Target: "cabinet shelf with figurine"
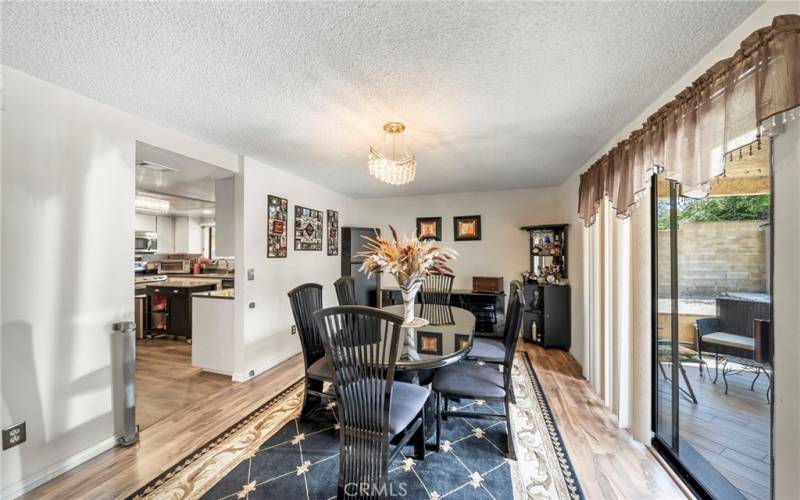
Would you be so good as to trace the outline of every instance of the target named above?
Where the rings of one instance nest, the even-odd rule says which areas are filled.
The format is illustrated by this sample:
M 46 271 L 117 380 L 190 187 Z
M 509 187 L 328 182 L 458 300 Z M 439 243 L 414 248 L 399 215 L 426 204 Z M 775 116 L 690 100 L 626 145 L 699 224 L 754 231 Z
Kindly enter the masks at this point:
M 530 270 L 522 273 L 523 291 L 526 303 L 523 321 L 523 340 L 533 342 L 547 348 L 552 347 L 568 350 L 571 345 L 571 316 L 570 289 L 567 278 L 568 264 L 568 225 L 564 224 L 527 226 L 520 228 L 529 233 Z

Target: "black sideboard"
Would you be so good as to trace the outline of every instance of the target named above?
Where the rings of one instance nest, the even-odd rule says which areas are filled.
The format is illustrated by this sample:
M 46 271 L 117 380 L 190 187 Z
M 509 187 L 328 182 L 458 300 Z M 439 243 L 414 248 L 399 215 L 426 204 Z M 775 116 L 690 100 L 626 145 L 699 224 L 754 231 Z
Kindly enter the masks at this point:
M 454 289 L 451 294 L 450 305 L 468 310 L 476 316 L 476 333 L 482 336 L 501 336 L 505 319 L 504 315 L 505 305 L 505 293 L 474 292 L 470 290 L 460 289 Z M 381 288 L 381 306 L 402 304 L 402 296 L 399 288 L 393 287 Z M 421 293 L 417 298 L 417 303 L 421 303 Z
M 554 347 L 569 350 L 571 343 L 570 286 L 547 285 L 527 283 L 523 287 L 526 306 L 524 310 L 523 323 L 523 339 L 546 347 Z

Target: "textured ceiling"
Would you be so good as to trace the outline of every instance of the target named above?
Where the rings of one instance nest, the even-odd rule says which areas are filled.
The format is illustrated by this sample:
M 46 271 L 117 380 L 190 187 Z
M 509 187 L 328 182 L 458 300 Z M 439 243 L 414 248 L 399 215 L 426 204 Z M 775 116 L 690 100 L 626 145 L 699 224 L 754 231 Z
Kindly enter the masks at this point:
M 559 185 L 622 127 L 702 57 L 758 6 L 759 2 L 707 2 L 463 3 L 373 2 L 289 3 L 78 3 L 2 2 L 2 45 L 4 64 L 236 153 L 242 153 L 355 197 Z M 406 187 L 391 187 L 368 177 L 366 162 L 369 144 L 380 141 L 384 121 L 405 121 L 409 145 L 418 157 L 417 181 Z

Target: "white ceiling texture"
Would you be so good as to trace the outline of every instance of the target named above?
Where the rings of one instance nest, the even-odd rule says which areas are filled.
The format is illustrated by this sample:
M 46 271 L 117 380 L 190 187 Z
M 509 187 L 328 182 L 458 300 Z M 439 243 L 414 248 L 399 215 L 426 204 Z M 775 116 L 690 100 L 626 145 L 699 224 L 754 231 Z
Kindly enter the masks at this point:
M 249 156 L 355 197 L 365 197 L 558 185 L 574 172 L 619 130 L 749 15 L 761 2 L 382 2 L 190 3 L 148 2 L 80 3 L 2 2 L 2 52 L 5 64 L 227 150 Z M 382 138 L 382 123 L 393 120 L 406 122 L 408 144 L 418 159 L 417 180 L 406 187 L 392 187 L 369 177 L 367 170 L 368 147 Z

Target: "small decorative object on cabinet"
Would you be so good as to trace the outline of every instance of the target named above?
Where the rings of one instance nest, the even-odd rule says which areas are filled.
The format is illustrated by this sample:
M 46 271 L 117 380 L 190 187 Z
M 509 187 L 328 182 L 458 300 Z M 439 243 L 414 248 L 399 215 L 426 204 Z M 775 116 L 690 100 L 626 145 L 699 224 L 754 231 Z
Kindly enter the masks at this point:
M 479 292 L 498 293 L 504 291 L 504 282 L 503 277 L 472 277 L 472 292 Z
M 425 240 L 432 239 L 437 241 L 441 241 L 442 235 L 442 217 L 424 217 L 416 219 L 416 227 L 417 237 L 421 240 Z
M 481 240 L 481 215 L 475 215 L 473 216 L 460 216 L 454 217 L 454 240 L 458 241 Z
M 554 347 L 568 350 L 571 345 L 571 315 L 570 292 L 567 277 L 567 249 L 568 224 L 557 224 L 555 225 L 527 226 L 520 228 L 529 233 L 530 270 L 523 274 L 525 282 L 523 291 L 527 305 L 523 316 L 523 339 L 547 347 Z

